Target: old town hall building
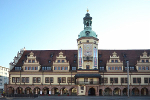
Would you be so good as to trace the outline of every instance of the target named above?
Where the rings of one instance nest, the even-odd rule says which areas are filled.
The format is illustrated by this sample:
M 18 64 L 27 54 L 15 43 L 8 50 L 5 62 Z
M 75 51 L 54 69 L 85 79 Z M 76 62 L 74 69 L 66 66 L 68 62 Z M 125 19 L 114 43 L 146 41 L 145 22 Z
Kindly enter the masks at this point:
M 88 12 L 87 12 L 84 18 L 83 17 L 84 30 L 80 32 L 77 39 L 78 49 L 76 50 L 28 50 L 22 49 L 19 53 L 18 51 L 17 57 L 14 57 L 14 62 L 10 62 L 9 84 L 5 84 L 5 93 L 12 94 L 25 94 L 58 95 L 87 95 L 85 96 L 92 95 L 98 96 L 115 95 L 121 95 L 119 96 L 127 95 L 127 65 L 126 61 L 129 60 L 129 93 L 131 96 L 136 95 L 150 95 L 150 49 L 140 50 L 102 50 L 98 49 L 99 40 L 96 33 L 92 29 L 91 24 L 92 26 L 92 18 Z

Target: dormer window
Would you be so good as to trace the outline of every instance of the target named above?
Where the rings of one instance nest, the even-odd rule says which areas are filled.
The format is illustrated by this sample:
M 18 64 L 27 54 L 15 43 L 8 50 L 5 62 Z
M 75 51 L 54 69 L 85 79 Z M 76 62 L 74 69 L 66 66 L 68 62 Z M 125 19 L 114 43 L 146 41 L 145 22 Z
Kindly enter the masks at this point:
M 112 63 L 114 63 L 114 60 L 111 60 Z
M 48 63 L 51 63 L 51 60 L 48 60 Z
M 62 60 L 62 63 L 64 63 L 64 60 Z
M 32 60 L 32 63 L 35 63 L 35 60 Z
M 118 60 L 115 60 L 115 63 L 118 63 Z
M 146 60 L 146 64 L 147 63 L 150 61 Z
M 31 63 L 31 60 L 28 60 L 28 63 Z
M 58 60 L 58 63 L 60 63 L 60 60 Z
M 51 59 L 53 56 L 53 54 L 50 54 Z
M 77 58 L 77 54 L 74 54 L 74 57 Z
M 144 63 L 144 60 L 142 60 L 142 63 Z

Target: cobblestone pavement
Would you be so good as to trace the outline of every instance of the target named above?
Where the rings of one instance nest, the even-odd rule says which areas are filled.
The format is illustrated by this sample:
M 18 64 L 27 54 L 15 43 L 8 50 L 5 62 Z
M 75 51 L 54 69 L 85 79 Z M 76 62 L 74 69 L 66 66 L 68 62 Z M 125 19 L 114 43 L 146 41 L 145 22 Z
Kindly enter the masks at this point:
M 22 97 L 14 98 L 10 98 L 8 97 L 4 98 L 0 98 L 0 100 L 150 100 L 150 96 L 132 96 L 128 98 L 129 97 L 121 96 L 103 96 L 105 97 L 97 96 L 40 96 L 36 98 L 30 98 L 24 97 L 20 98 Z

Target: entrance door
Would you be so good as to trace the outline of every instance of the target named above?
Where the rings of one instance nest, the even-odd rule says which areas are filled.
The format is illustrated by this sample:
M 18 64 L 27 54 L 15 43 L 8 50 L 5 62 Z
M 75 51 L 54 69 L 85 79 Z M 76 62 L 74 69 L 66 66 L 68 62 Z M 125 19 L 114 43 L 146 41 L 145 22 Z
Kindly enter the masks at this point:
M 88 95 L 91 96 L 95 96 L 95 89 L 94 88 L 90 88 L 88 92 Z

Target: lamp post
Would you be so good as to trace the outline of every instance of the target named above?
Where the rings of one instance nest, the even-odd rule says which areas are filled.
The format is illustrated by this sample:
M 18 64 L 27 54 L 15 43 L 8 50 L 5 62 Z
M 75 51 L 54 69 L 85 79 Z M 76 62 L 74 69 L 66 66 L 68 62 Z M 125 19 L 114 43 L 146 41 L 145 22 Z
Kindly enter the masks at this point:
M 129 61 L 127 61 L 127 76 L 128 88 L 128 99 L 129 97 Z

